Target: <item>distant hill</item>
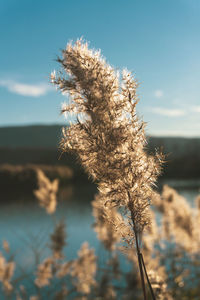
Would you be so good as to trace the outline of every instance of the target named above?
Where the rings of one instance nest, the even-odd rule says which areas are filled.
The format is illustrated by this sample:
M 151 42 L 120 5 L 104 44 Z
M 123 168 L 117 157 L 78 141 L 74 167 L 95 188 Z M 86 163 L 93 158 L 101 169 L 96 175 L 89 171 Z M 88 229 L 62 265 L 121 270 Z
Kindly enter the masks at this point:
M 62 134 L 62 127 L 65 125 L 31 125 L 29 126 L 1 127 L 0 128 L 0 147 L 7 148 L 58 148 L 60 138 Z M 194 138 L 172 137 L 148 137 L 149 146 L 150 150 L 157 148 L 163 147 L 163 151 L 166 153 L 172 153 L 173 157 L 182 156 L 186 153 L 191 153 L 198 152 L 200 155 L 200 138 Z
M 61 130 L 62 126 L 60 125 L 32 125 L 28 126 L 8 127 L 0 127 L 0 147 L 23 148 L 55 148 L 58 146 L 60 137 L 61 135 Z
M 25 164 L 29 163 L 38 164 L 63 165 L 67 165 L 80 171 L 80 167 L 75 166 L 75 158 L 68 154 L 63 154 L 60 159 L 61 154 L 58 150 L 58 146 L 61 135 L 61 131 L 62 125 L 36 125 L 32 126 L 8 127 L 0 127 L 0 164 L 8 163 L 13 164 Z M 155 148 L 160 149 L 167 155 L 163 175 L 169 177 L 200 178 L 200 138 L 165 137 L 148 137 L 149 142 L 147 148 L 149 152 L 154 152 Z
M 164 153 L 169 155 L 169 157 L 177 158 L 182 157 L 186 155 L 194 155 L 200 157 L 200 138 L 194 138 L 174 137 L 150 137 L 149 140 L 149 146 L 151 150 L 162 147 Z

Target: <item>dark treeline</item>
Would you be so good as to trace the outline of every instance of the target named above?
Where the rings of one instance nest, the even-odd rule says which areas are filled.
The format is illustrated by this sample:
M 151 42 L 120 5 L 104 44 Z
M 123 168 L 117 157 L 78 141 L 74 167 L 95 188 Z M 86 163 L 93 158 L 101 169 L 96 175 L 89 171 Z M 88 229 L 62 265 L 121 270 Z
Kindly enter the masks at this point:
M 72 183 L 73 179 L 73 170 L 66 166 L 53 165 L 33 164 L 18 165 L 8 164 L 0 164 L 0 201 L 4 199 L 1 196 L 6 196 L 6 199 L 9 199 L 9 195 L 13 195 L 13 191 L 16 197 L 25 194 L 33 195 L 32 191 L 33 192 L 38 186 L 37 170 L 39 169 L 43 171 L 50 180 L 57 178 L 59 179 L 59 186 L 62 187 Z
M 69 166 L 74 172 L 76 178 L 84 178 L 84 172 L 76 161 L 76 158 L 70 154 L 62 153 L 58 150 L 59 141 L 61 134 L 61 125 L 52 125 L 50 126 L 36 126 L 10 127 L 0 128 L 0 164 L 11 164 L 18 165 L 31 164 L 58 165 Z M 161 149 L 166 155 L 166 162 L 164 167 L 162 176 L 166 178 L 200 178 L 200 138 L 161 137 L 149 137 L 147 149 L 150 152 L 154 152 L 154 149 Z
M 4 127 L 0 127 L 0 147 L 15 148 L 58 148 L 60 138 L 62 133 L 61 128 L 62 130 L 62 125 L 29 125 L 31 126 Z
M 165 160 L 166 160 L 165 164 L 163 168 L 163 177 L 172 178 L 183 178 L 187 179 L 196 178 L 200 178 L 200 138 L 191 138 L 169 137 L 149 137 L 149 143 L 148 148 L 150 152 L 153 152 L 155 148 L 157 149 L 161 149 L 165 156 Z

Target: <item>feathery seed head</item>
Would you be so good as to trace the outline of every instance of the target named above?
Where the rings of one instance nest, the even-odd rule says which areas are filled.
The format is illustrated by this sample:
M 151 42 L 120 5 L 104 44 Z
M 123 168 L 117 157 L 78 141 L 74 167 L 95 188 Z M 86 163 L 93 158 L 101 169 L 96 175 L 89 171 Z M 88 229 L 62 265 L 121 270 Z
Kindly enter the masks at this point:
M 61 143 L 62 151 L 72 151 L 76 153 L 88 173 L 100 186 L 100 193 L 104 198 L 104 203 L 110 202 L 114 205 L 127 207 L 132 211 L 132 215 L 137 225 L 137 230 L 142 231 L 144 226 L 149 223 L 147 211 L 149 203 L 154 193 L 152 188 L 155 183 L 160 172 L 162 157 L 158 154 L 154 156 L 148 155 L 145 151 L 146 140 L 144 130 L 145 123 L 137 118 L 136 107 L 138 100 L 136 90 L 138 85 L 134 77 L 125 69 L 121 75 L 103 59 L 99 51 L 92 50 L 88 48 L 88 44 L 79 39 L 75 44 L 69 43 L 63 53 L 63 58 L 58 59 L 67 75 L 58 76 L 53 83 L 58 86 L 61 91 L 68 92 L 71 100 L 71 102 L 64 107 L 63 112 L 68 113 L 72 112 L 77 115 L 76 122 L 69 127 L 63 130 L 63 137 Z M 80 119 L 81 112 L 84 117 Z
M 38 182 L 39 188 L 33 192 L 39 201 L 40 206 L 45 208 L 46 212 L 49 214 L 51 214 L 55 212 L 57 204 L 56 193 L 57 195 L 59 181 L 56 178 L 55 180 L 51 182 L 45 175 L 42 171 L 38 169 L 37 172 Z

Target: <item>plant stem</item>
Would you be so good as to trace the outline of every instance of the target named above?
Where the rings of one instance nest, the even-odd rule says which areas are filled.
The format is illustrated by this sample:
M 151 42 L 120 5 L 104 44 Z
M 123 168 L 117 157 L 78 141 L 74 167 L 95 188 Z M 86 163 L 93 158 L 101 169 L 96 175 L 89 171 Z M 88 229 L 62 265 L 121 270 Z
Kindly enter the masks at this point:
M 135 236 L 136 242 L 136 247 L 138 262 L 140 273 L 140 275 L 142 287 L 143 292 L 144 300 L 147 300 L 145 285 L 144 276 L 142 264 L 141 260 L 140 251 L 138 240 L 137 233 L 135 229 L 134 220 L 133 221 L 133 226 L 134 226 L 133 228 Z
M 140 253 L 140 249 L 138 239 L 138 234 L 136 229 L 135 220 L 133 212 L 133 208 L 132 205 L 129 191 L 127 192 L 129 200 L 129 204 L 128 206 L 131 213 L 131 217 L 133 225 L 133 231 L 135 236 L 136 244 L 136 250 L 137 254 L 138 262 L 140 273 L 141 282 L 142 286 L 144 300 L 147 300 L 145 285 L 144 275 L 143 270 L 141 259 Z
M 145 274 L 148 284 L 151 294 L 153 300 L 156 300 L 153 290 L 153 289 L 150 282 L 147 272 L 144 261 L 142 253 L 140 252 L 141 261 L 144 269 Z

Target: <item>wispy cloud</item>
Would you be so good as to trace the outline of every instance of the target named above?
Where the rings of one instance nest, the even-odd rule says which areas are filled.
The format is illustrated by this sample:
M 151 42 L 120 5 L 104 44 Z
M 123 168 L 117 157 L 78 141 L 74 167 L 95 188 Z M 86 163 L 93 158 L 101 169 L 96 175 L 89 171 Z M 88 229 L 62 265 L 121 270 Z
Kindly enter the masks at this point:
M 175 137 L 200 137 L 200 135 L 199 131 L 191 130 L 184 130 L 186 129 L 180 130 L 165 130 L 159 129 L 161 130 L 152 130 L 149 134 L 149 135 L 154 136 L 158 136 Z
M 12 80 L 0 80 L 0 86 L 7 88 L 7 90 L 13 93 L 18 94 L 24 96 L 37 97 L 45 95 L 50 89 L 50 87 L 46 84 L 42 84 L 42 83 L 34 85 L 30 84 L 26 84 L 17 82 Z
M 200 113 L 200 106 L 192 106 L 191 109 L 192 112 L 195 112 Z
M 162 98 L 164 94 L 164 92 L 162 90 L 158 89 L 156 91 L 155 89 L 154 96 L 157 98 Z
M 170 109 L 158 107 L 154 107 L 156 108 L 152 108 L 151 111 L 156 114 L 170 117 L 177 117 L 185 115 L 187 113 L 184 110 L 180 109 Z

